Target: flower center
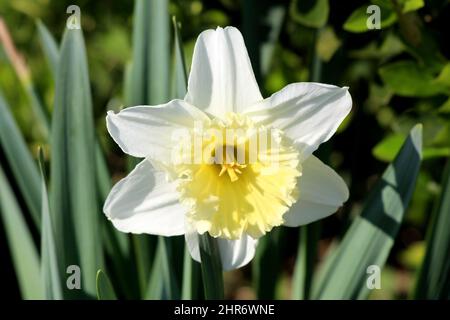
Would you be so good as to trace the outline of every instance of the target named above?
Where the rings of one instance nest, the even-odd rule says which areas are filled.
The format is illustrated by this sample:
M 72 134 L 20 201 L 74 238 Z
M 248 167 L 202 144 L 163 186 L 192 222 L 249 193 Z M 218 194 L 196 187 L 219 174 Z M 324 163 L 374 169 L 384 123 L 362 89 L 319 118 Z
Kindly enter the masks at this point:
M 230 113 L 225 120 L 214 120 L 201 130 L 193 130 L 187 139 L 180 142 L 182 158 L 185 162 L 175 165 L 175 171 L 180 182 L 178 189 L 181 195 L 181 201 L 189 207 L 188 220 L 200 233 L 209 232 L 212 236 L 238 240 L 245 232 L 256 239 L 284 222 L 283 215 L 296 200 L 297 188 L 297 179 L 301 174 L 301 168 L 299 164 L 299 154 L 291 141 L 280 131 L 255 124 L 246 116 Z
M 238 174 L 242 174 L 242 168 L 243 170 L 246 166 L 245 164 L 241 164 L 233 162 L 234 163 L 228 164 L 221 164 L 221 169 L 219 175 L 220 176 L 221 176 L 226 172 L 232 182 L 237 181 L 239 178 Z

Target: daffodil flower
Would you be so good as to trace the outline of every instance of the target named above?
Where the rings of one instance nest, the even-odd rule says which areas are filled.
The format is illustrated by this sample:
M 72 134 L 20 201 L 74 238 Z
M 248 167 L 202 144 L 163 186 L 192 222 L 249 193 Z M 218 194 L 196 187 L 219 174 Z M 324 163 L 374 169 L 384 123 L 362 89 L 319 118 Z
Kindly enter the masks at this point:
M 239 268 L 253 259 L 258 239 L 277 226 L 295 227 L 307 224 L 332 214 L 348 199 L 348 188 L 339 175 L 312 154 L 321 144 L 330 138 L 350 111 L 352 103 L 348 89 L 320 83 L 293 83 L 266 99 L 261 96 L 241 33 L 234 26 L 201 32 L 196 42 L 188 84 L 188 92 L 183 100 L 173 100 L 164 105 L 128 107 L 118 113 L 108 112 L 107 125 L 109 133 L 125 153 L 143 159 L 130 174 L 113 187 L 104 205 L 104 212 L 119 231 L 168 236 L 184 235 L 192 258 L 200 262 L 198 235 L 207 232 L 217 239 L 224 270 Z M 221 132 L 228 129 L 240 129 L 241 133 L 231 144 L 213 136 L 201 142 L 202 153 L 207 152 L 213 157 L 218 145 L 227 153 L 248 144 L 255 132 L 265 132 L 277 142 L 275 158 L 273 146 L 259 150 L 254 161 L 211 162 L 204 159 L 191 163 L 176 163 L 172 161 L 174 150 L 182 150 L 188 138 L 195 138 L 198 133 L 194 126 L 199 123 L 205 128 Z M 172 139 L 177 132 L 185 132 L 185 138 Z M 183 155 L 191 155 L 189 147 Z

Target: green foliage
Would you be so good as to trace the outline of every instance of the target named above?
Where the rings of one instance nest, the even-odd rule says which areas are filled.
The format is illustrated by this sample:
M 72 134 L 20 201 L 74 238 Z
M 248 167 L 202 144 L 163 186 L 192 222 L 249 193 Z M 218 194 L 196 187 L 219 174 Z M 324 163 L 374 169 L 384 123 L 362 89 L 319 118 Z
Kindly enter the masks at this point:
M 357 8 L 353 13 L 352 13 L 344 23 L 343 28 L 347 31 L 357 33 L 361 33 L 371 31 L 367 26 L 367 20 L 370 15 L 367 11 L 368 5 Z M 388 27 L 392 25 L 397 21 L 397 17 L 395 13 L 391 8 L 385 7 L 381 7 L 380 12 L 380 26 L 382 29 Z
M 380 75 L 384 83 L 395 93 L 401 96 L 412 97 L 428 97 L 440 94 L 450 93 L 443 83 L 444 80 L 439 81 L 435 80 L 433 75 L 425 68 L 412 61 L 398 61 L 382 67 L 379 70 Z M 446 77 L 444 74 L 441 79 Z
M 37 167 L 23 137 L 18 128 L 11 114 L 10 109 L 0 91 L 0 143 L 7 159 L 16 182 L 27 205 L 28 209 L 31 214 L 35 224 L 40 227 L 40 208 L 41 204 L 40 187 L 40 181 Z
M 99 300 L 117 300 L 117 297 L 110 281 L 106 274 L 101 270 L 98 270 L 96 278 L 97 298 Z
M 295 21 L 308 27 L 319 28 L 324 26 L 327 22 L 329 14 L 330 9 L 328 0 L 309 0 L 305 1 L 297 0 L 291 0 L 290 12 L 291 16 Z
M 448 162 L 444 177 L 441 194 L 436 207 L 433 213 L 432 220 L 427 235 L 427 249 L 418 280 L 415 293 L 415 298 L 420 299 L 448 299 L 450 296 L 450 235 L 448 231 L 448 227 L 450 223 L 450 165 Z
M 40 276 L 40 269 L 39 256 L 23 214 L 5 175 L 2 167 L 0 165 L 0 212 L 8 243 L 12 260 L 18 281 L 21 294 L 24 299 L 40 299 L 44 298 L 44 290 L 42 280 Z
M 223 279 L 222 268 L 222 264 L 217 239 L 212 238 L 208 233 L 199 235 L 199 244 L 200 258 L 202 262 L 202 271 L 204 288 L 205 298 L 208 299 L 223 299 L 224 297 Z
M 395 134 L 388 136 L 375 146 L 372 151 L 373 155 L 378 159 L 382 161 L 389 162 L 393 160 L 400 149 L 405 138 L 404 134 Z M 424 147 L 422 156 L 424 160 L 439 157 L 446 157 L 450 156 L 450 147 Z
M 96 293 L 95 282 L 96 272 L 102 265 L 102 253 L 99 229 L 100 212 L 96 195 L 95 144 L 90 87 L 83 37 L 78 29 L 66 30 L 62 41 L 56 86 L 55 106 L 53 114 L 52 132 L 51 187 L 52 192 L 51 205 L 52 220 L 55 226 L 55 238 L 58 245 L 58 254 L 61 266 L 79 265 L 83 271 L 82 276 L 84 293 L 93 298 Z
M 42 278 L 45 288 L 45 298 L 48 300 L 59 300 L 63 298 L 62 289 L 60 278 L 56 247 L 54 236 L 53 226 L 49 210 L 48 196 L 46 184 L 45 165 L 42 149 L 39 149 L 39 160 L 41 175 L 42 205 L 41 209 L 42 215 L 41 222 L 42 220 L 41 235 L 41 266 Z
M 415 181 L 419 171 L 422 154 L 422 125 L 417 125 L 412 130 L 393 163 L 388 166 L 382 177 L 369 195 L 362 213 L 355 219 L 339 245 L 329 256 L 314 292 L 315 297 L 321 299 L 365 299 L 368 295 L 370 290 L 366 283 L 368 266 L 374 265 L 380 268 L 384 266 L 401 224 L 415 186 Z

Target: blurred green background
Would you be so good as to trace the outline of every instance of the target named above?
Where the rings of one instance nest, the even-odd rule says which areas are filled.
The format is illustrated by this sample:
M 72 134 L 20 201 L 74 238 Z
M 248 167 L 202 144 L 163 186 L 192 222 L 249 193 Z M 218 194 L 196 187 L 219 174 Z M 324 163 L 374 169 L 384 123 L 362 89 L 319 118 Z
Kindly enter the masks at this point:
M 268 96 L 291 82 L 314 81 L 350 87 L 353 103 L 352 111 L 335 136 L 318 150 L 318 155 L 343 176 L 350 189 L 350 199 L 339 212 L 321 222 L 317 264 L 321 261 L 330 244 L 342 237 L 352 218 L 360 213 L 363 201 L 386 166 L 395 156 L 408 133 L 415 123 L 423 123 L 424 158 L 411 203 L 382 274 L 382 289 L 372 291 L 370 299 L 401 299 L 409 296 L 425 251 L 425 236 L 431 213 L 440 191 L 445 163 L 450 154 L 450 6 L 447 0 L 422 0 L 371 1 L 382 8 L 382 30 L 367 30 L 365 9 L 371 3 L 367 1 L 304 1 L 172 0 L 169 5 L 169 13 L 181 23 L 180 35 L 183 43 L 186 61 L 189 67 L 196 36 L 205 29 L 229 25 L 237 26 L 243 33 L 263 95 Z M 124 71 L 132 56 L 133 1 L 99 1 L 1 0 L 0 15 L 8 28 L 15 46 L 24 59 L 39 97 L 50 114 L 53 107 L 54 85 L 50 67 L 46 62 L 37 34 L 36 20 L 42 20 L 59 43 L 66 24 L 66 8 L 73 3 L 81 7 L 81 22 L 87 50 L 95 126 L 114 182 L 127 173 L 127 160 L 106 132 L 105 123 L 106 109 L 118 110 L 124 106 Z M 0 44 L 0 88 L 34 156 L 40 144 L 46 155 L 50 152 L 30 106 L 30 100 L 6 52 Z M 289 298 L 298 242 L 298 230 L 284 228 L 277 248 L 280 259 L 275 298 Z M 255 298 L 255 290 L 251 285 L 251 267 L 245 268 L 226 274 L 226 295 L 231 298 Z M 12 297 L 20 297 L 5 237 L 1 232 L 1 274 Z M 15 191 L 15 186 L 2 150 L 0 160 Z

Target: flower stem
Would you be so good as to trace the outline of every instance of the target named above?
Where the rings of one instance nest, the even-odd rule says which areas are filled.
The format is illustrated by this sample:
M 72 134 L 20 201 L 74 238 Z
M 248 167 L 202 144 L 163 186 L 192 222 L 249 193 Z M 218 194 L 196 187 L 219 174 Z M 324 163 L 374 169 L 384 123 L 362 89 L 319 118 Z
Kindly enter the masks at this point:
M 223 276 L 221 259 L 217 240 L 211 237 L 207 232 L 202 235 L 199 235 L 199 243 L 201 262 L 201 266 L 203 279 L 205 299 L 209 300 L 214 299 L 223 299 L 224 297 Z

